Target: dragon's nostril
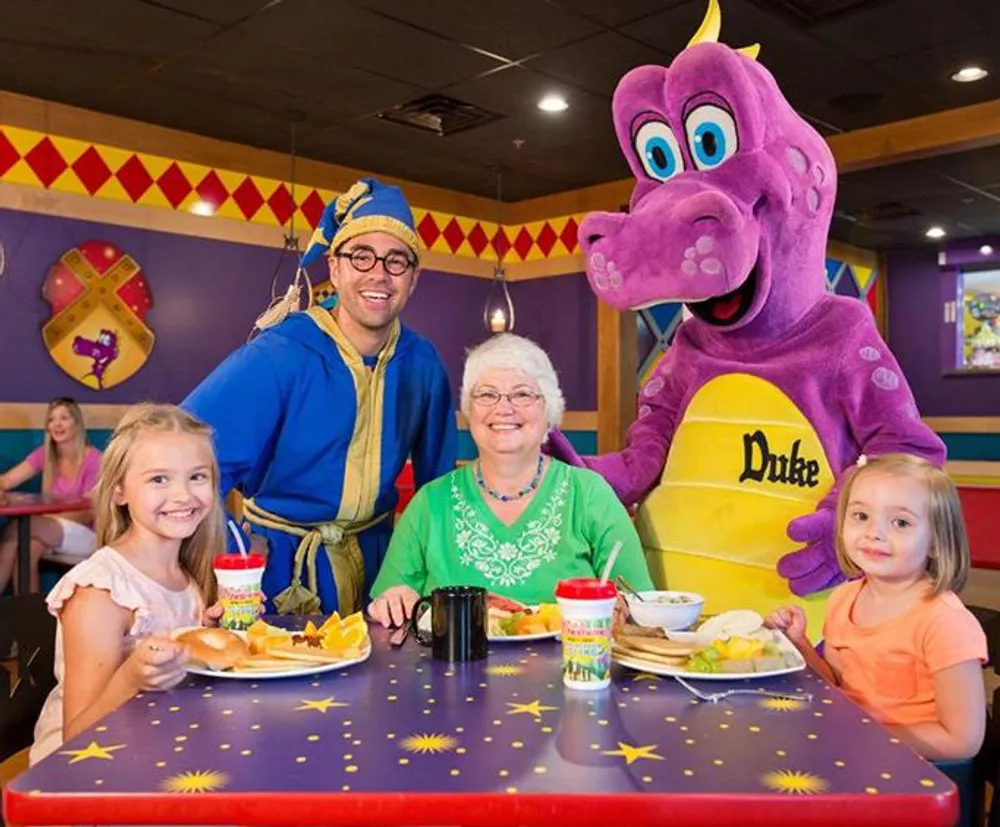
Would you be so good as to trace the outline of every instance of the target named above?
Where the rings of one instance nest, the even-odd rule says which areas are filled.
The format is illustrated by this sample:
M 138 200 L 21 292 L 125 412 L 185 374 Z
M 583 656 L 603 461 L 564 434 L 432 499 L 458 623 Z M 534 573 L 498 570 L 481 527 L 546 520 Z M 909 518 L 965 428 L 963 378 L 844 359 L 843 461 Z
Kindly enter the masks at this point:
M 694 219 L 693 223 L 697 225 L 702 222 L 707 222 L 715 224 L 721 223 L 719 216 L 712 214 L 703 214 Z
M 587 243 L 593 245 L 604 237 L 603 234 L 599 234 L 595 233 L 596 234 L 589 234 L 587 237 Z

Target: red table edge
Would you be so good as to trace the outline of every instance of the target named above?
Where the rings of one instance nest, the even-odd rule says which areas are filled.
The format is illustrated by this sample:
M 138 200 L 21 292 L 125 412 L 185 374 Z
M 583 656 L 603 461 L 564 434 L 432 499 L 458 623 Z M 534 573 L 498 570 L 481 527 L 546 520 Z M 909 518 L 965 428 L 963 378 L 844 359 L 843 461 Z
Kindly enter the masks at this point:
M 53 498 L 30 503 L 19 504 L 17 499 L 0 502 L 0 517 L 6 517 L 10 519 L 15 519 L 25 516 L 55 514 L 76 511 L 89 510 L 93 506 L 90 498 Z
M 369 825 L 459 823 L 466 827 L 506 827 L 511 824 L 549 826 L 557 819 L 578 827 L 628 824 L 632 827 L 667 824 L 677 827 L 736 822 L 747 827 L 782 824 L 803 827 L 850 824 L 854 827 L 901 825 L 909 827 L 950 827 L 958 820 L 959 802 L 956 787 L 937 794 L 861 794 L 797 795 L 774 793 L 709 794 L 661 793 L 612 794 L 606 793 L 383 793 L 379 792 L 269 793 L 239 793 L 229 792 L 126 794 L 68 793 L 50 794 L 4 789 L 4 816 L 7 823 L 21 825 L 99 824 L 110 815 L 105 823 L 283 825 Z

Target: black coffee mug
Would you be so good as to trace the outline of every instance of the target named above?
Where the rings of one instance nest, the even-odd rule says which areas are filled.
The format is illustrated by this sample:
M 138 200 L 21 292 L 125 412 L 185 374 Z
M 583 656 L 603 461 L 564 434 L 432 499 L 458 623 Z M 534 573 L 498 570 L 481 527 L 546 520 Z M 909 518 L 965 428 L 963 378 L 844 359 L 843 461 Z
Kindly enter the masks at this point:
M 436 659 L 448 661 L 469 661 L 483 659 L 487 656 L 487 590 L 481 587 L 465 586 L 450 586 L 434 589 L 430 597 L 422 597 L 415 606 L 411 618 L 412 632 L 420 644 L 432 647 L 432 656 Z M 424 604 L 429 606 L 431 617 L 431 631 L 430 635 L 417 628 Z

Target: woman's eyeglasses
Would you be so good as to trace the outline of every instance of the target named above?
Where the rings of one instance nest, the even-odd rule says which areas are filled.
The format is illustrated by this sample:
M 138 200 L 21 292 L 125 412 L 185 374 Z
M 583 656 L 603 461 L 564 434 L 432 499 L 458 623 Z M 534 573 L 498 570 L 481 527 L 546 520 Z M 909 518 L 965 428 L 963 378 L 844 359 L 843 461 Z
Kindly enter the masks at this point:
M 411 268 L 415 266 L 415 262 L 405 254 L 397 251 L 392 251 L 383 256 L 378 256 L 373 249 L 365 246 L 359 246 L 348 252 L 335 252 L 335 257 L 348 259 L 357 272 L 368 272 L 374 269 L 378 262 L 382 262 L 385 272 L 392 276 L 402 276 Z
M 514 408 L 527 408 L 542 398 L 542 394 L 524 390 L 520 390 L 509 393 L 502 393 L 492 390 L 482 390 L 471 395 L 472 400 L 481 408 L 491 408 L 499 404 L 501 399 L 506 399 Z

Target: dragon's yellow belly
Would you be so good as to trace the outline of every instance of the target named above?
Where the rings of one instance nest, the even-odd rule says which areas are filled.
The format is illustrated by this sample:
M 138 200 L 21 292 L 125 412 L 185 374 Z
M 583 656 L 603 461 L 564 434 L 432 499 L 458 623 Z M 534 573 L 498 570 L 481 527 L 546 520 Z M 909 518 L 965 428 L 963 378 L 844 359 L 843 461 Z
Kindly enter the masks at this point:
M 799 548 L 785 533 L 790 520 L 811 512 L 835 482 L 822 445 L 811 423 L 785 394 L 769 382 L 746 374 L 728 374 L 709 381 L 693 396 L 674 435 L 660 483 L 644 501 L 635 519 L 655 583 L 675 589 L 698 591 L 706 596 L 706 611 L 715 612 L 733 608 L 752 608 L 765 615 L 779 605 L 794 602 L 804 606 L 810 619 L 810 633 L 819 637 L 826 593 L 803 599 L 795 598 L 774 568 L 780 556 Z

